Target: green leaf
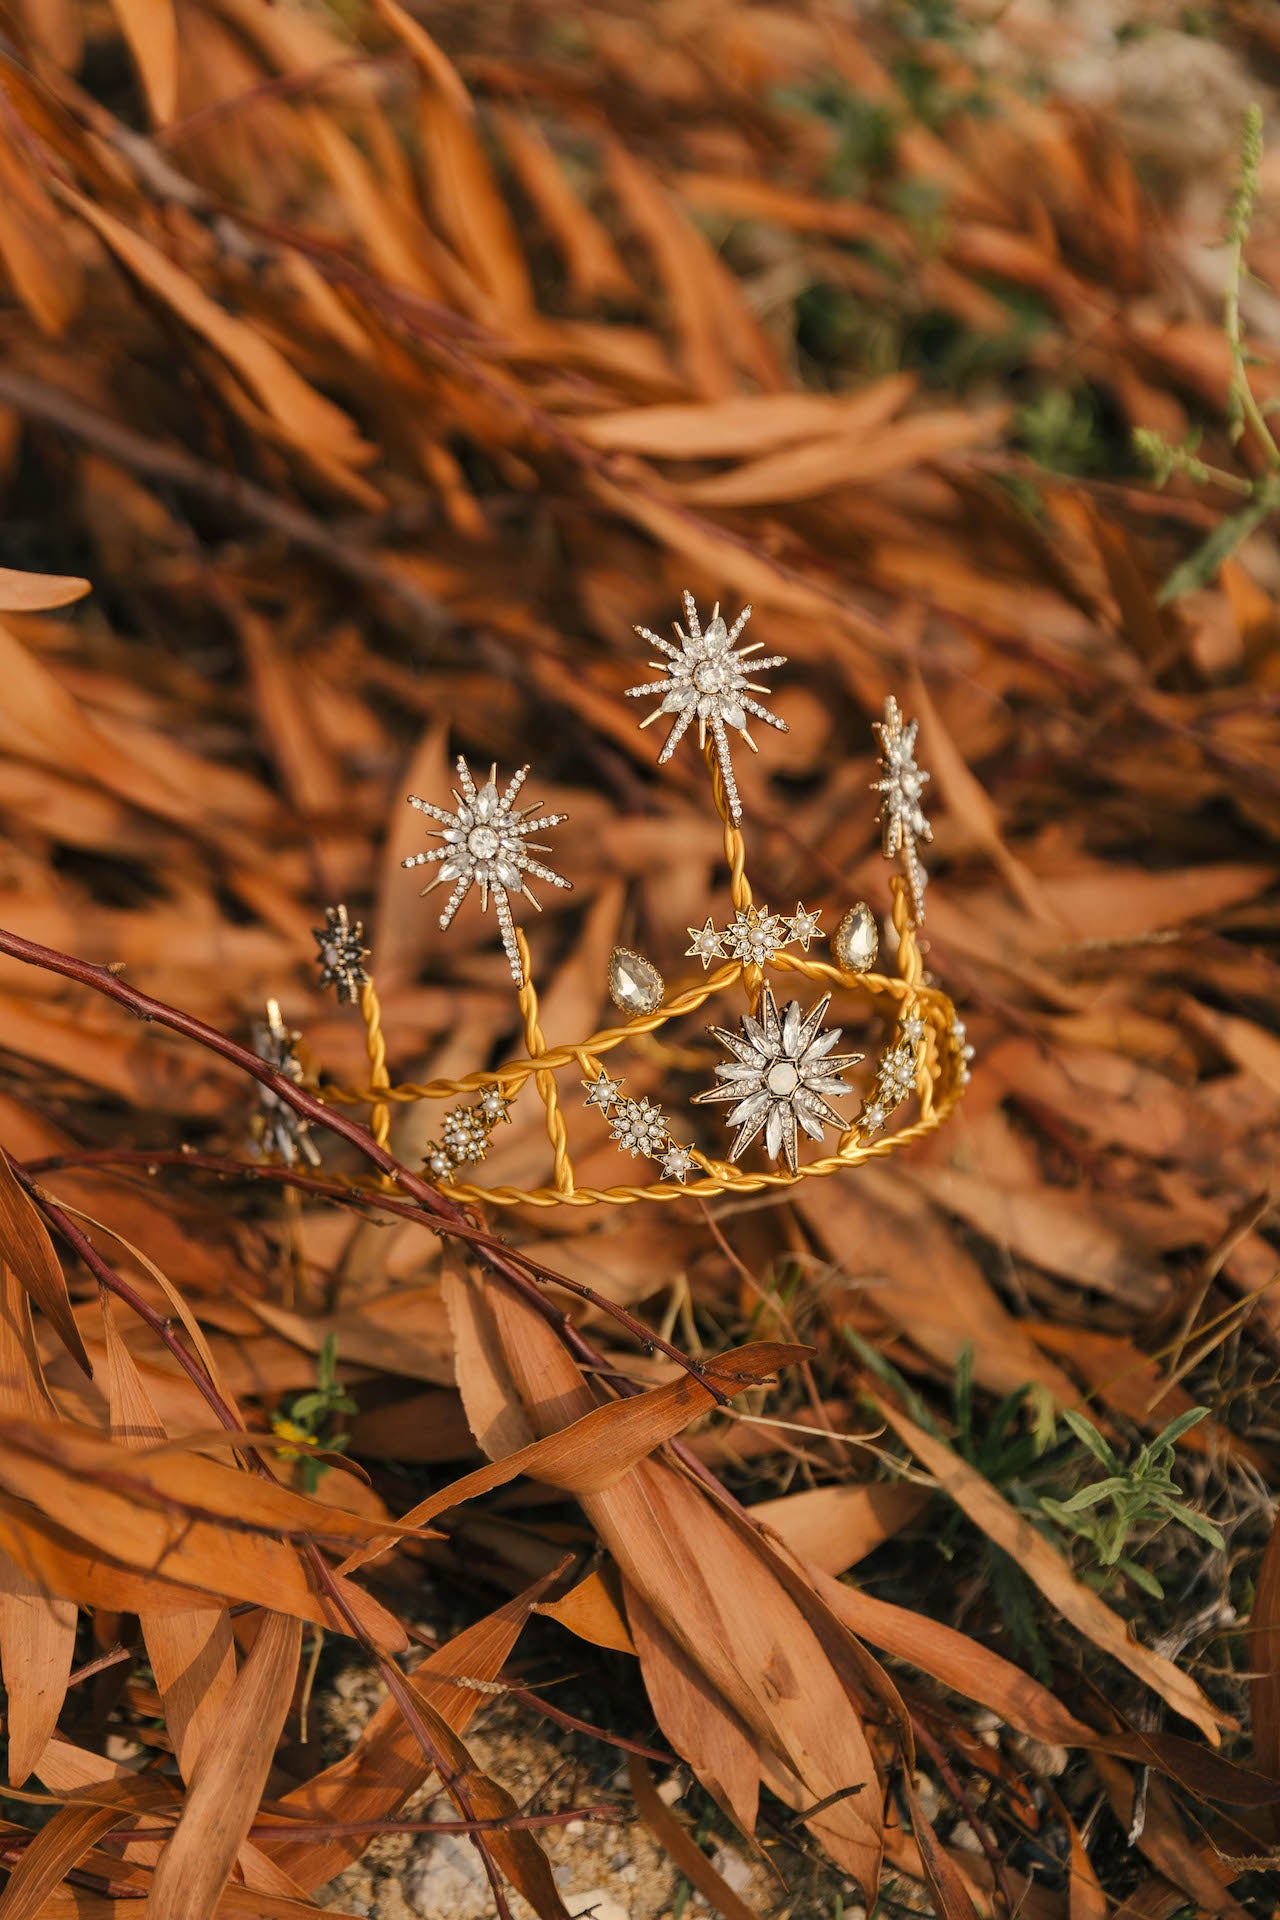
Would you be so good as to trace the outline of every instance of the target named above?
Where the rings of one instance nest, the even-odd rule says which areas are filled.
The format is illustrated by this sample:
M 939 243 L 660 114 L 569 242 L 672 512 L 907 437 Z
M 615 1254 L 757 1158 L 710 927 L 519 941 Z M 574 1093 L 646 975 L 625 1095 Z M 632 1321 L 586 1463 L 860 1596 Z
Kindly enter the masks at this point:
M 971 1436 L 973 1423 L 973 1391 L 974 1351 L 972 1342 L 965 1342 L 956 1360 L 953 1395 L 956 1423 L 961 1435 L 967 1438 Z
M 1035 1457 L 1039 1458 L 1055 1444 L 1057 1428 L 1057 1404 L 1051 1391 L 1041 1381 L 1031 1383 L 1029 1401 L 1033 1411 L 1033 1436 Z
M 1152 1574 L 1127 1557 L 1121 1556 L 1116 1563 L 1118 1569 L 1150 1596 L 1158 1600 L 1164 1598 L 1164 1591 L 1158 1579 Z
M 1156 1496 L 1156 1504 L 1167 1511 L 1176 1522 L 1198 1537 L 1220 1550 L 1225 1546 L 1224 1536 L 1214 1523 L 1197 1511 L 1165 1496 Z
M 1157 604 L 1166 605 L 1189 592 L 1206 586 L 1215 580 L 1222 566 L 1238 548 L 1276 508 L 1277 502 L 1274 490 L 1268 486 L 1261 489 L 1255 498 L 1237 513 L 1225 516 L 1192 554 L 1170 573 L 1156 594 Z
M 1040 1502 L 1041 1509 L 1053 1519 L 1071 1531 L 1090 1539 L 1094 1538 L 1094 1523 L 1080 1518 L 1066 1508 L 1064 1504 L 1045 1495 Z
M 1076 1437 L 1111 1474 L 1121 1474 L 1123 1470 L 1121 1463 L 1099 1431 L 1090 1421 L 1074 1409 L 1065 1409 L 1062 1418 Z
M 846 1341 L 871 1372 L 892 1388 L 902 1401 L 912 1419 L 932 1436 L 940 1440 L 944 1437 L 929 1409 L 902 1374 L 874 1347 L 852 1328 L 846 1326 L 842 1329 Z
M 1111 1477 L 1081 1489 L 1059 1504 L 1061 1512 L 1077 1512 L 1096 1505 L 1127 1490 L 1128 1484 L 1125 1480 Z
M 1158 1448 L 1167 1447 L 1171 1448 L 1183 1434 L 1209 1416 L 1210 1410 L 1206 1407 L 1195 1407 L 1178 1416 L 1162 1429 L 1150 1444 L 1153 1451 Z

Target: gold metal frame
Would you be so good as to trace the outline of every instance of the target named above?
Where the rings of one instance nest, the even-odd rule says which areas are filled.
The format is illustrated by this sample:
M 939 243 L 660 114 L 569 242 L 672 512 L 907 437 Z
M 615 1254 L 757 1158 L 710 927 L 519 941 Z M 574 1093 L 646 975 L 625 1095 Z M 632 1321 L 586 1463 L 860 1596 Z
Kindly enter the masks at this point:
M 553 1160 L 553 1182 L 530 1189 L 449 1181 L 446 1191 L 462 1201 L 498 1206 L 621 1205 L 783 1189 L 894 1153 L 942 1126 L 964 1093 L 963 1062 L 948 1040 L 956 1009 L 943 990 L 926 984 L 906 881 L 894 876 L 892 918 L 897 938 L 896 973 L 853 973 L 803 954 L 776 953 L 765 968 L 734 960 L 669 994 L 658 1009 L 598 1031 L 583 1042 L 548 1048 L 539 1023 L 539 1004 L 525 935 L 516 929 L 525 982 L 516 995 L 524 1023 L 526 1054 L 497 1069 L 423 1083 L 389 1084 L 378 994 L 371 981 L 360 993 L 372 1082 L 364 1088 L 321 1087 L 321 1097 L 339 1104 L 369 1104 L 371 1132 L 382 1146 L 388 1141 L 391 1105 L 460 1099 L 494 1085 L 512 1097 L 532 1078 L 542 1101 Z M 915 1076 L 920 1115 L 913 1123 L 871 1140 L 860 1139 L 856 1122 L 841 1134 L 836 1150 L 790 1171 L 752 1171 L 693 1150 L 704 1178 L 684 1184 L 661 1180 L 600 1187 L 577 1185 L 556 1075 L 569 1066 L 582 1078 L 593 1079 L 601 1072 L 601 1057 L 728 992 L 741 981 L 749 1007 L 755 1010 L 767 971 L 798 973 L 829 990 L 849 991 L 889 1002 L 895 1015 L 908 1006 L 926 1025 Z M 743 912 L 753 904 L 742 832 L 732 819 L 711 743 L 705 750 L 717 809 L 722 822 L 733 908 Z

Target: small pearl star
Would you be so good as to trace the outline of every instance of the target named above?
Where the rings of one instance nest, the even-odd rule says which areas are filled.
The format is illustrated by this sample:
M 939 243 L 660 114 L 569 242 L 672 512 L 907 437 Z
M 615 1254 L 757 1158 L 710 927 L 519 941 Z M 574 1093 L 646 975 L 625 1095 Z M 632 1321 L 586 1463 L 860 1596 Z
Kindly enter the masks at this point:
M 923 1040 L 926 1029 L 926 1023 L 918 1015 L 912 1014 L 902 1020 L 900 1030 L 903 1040 L 915 1047 Z
M 713 959 L 724 959 L 726 955 L 721 934 L 715 929 L 712 918 L 709 914 L 702 928 L 689 927 L 687 930 L 691 937 L 692 943 L 685 956 L 700 958 L 705 972 Z
M 819 922 L 822 914 L 818 911 L 811 912 L 804 909 L 802 903 L 797 902 L 797 907 L 794 915 L 790 916 L 787 922 L 790 930 L 790 938 L 798 942 L 804 950 L 808 951 L 811 940 L 823 938 Z
M 790 922 L 775 914 L 771 914 L 767 906 L 758 908 L 753 905 L 736 913 L 734 920 L 722 936 L 724 944 L 733 957 L 747 964 L 762 966 L 768 963 L 776 952 L 786 946 L 791 938 Z
M 692 1149 L 686 1145 L 673 1143 L 663 1155 L 660 1163 L 663 1176 L 683 1184 L 684 1180 L 694 1169 L 696 1164 Z
M 603 1113 L 608 1113 L 617 1100 L 622 1080 L 610 1080 L 603 1068 L 595 1082 L 584 1080 L 580 1083 L 588 1089 L 585 1105 L 598 1107 Z

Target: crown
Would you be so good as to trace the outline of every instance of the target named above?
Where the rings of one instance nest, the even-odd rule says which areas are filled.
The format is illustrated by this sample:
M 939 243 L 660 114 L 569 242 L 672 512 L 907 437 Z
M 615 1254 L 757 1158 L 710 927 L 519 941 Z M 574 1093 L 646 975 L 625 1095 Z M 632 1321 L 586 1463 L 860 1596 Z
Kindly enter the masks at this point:
M 920 946 L 927 878 L 919 849 L 932 838 L 922 799 L 929 776 L 916 762 L 916 725 L 890 696 L 874 729 L 879 757 L 879 815 L 883 856 L 896 863 L 885 942 L 892 963 L 877 971 L 881 935 L 869 905 L 858 900 L 826 934 L 820 911 L 775 912 L 754 898 L 729 734 L 758 752 L 748 721 L 786 732 L 786 723 L 756 697 L 771 691 L 756 676 L 786 663 L 741 642 L 752 608 L 728 625 L 716 604 L 705 627 L 689 592 L 672 641 L 637 626 L 656 654 L 653 679 L 628 689 L 626 697 L 658 701 L 640 725 L 672 720 L 657 762 L 668 762 L 695 721 L 723 836 L 733 918 L 688 928 L 691 976 L 668 985 L 653 960 L 631 948 L 615 948 L 603 986 L 620 1016 L 581 1040 L 548 1047 L 543 1035 L 529 945 L 515 915 L 522 902 L 540 906 L 531 884 L 569 890 L 570 882 L 540 857 L 553 851 L 543 838 L 568 818 L 523 802 L 528 766 L 501 782 L 495 765 L 481 784 L 460 756 L 452 807 L 409 795 L 437 844 L 405 858 L 404 868 L 428 870 L 424 896 L 449 887 L 437 924 L 446 931 L 473 892 L 483 913 L 492 905 L 523 1025 L 524 1052 L 495 1070 L 401 1086 L 389 1082 L 381 1010 L 362 929 L 339 904 L 316 931 L 321 983 L 361 1010 L 371 1071 L 365 1087 L 319 1086 L 326 1102 L 368 1106 L 373 1137 L 386 1146 L 393 1105 L 425 1102 L 442 1108 L 423 1171 L 460 1200 L 503 1206 L 630 1204 L 782 1188 L 897 1151 L 941 1126 L 964 1092 L 972 1052 L 952 1001 L 925 972 Z M 478 1172 L 520 1098 L 541 1102 L 549 1148 L 549 1180 L 536 1187 L 481 1183 Z M 620 1153 L 650 1165 L 650 1179 L 604 1186 L 579 1184 L 573 1159 L 603 1133 Z M 876 1059 L 840 1049 L 842 1006 L 871 1001 L 889 1028 Z M 257 1123 L 259 1150 L 290 1161 L 308 1153 L 305 1124 L 278 1102 Z M 623 1090 L 632 1056 L 702 1082 L 695 1090 L 634 1097 Z M 272 1003 L 258 1047 L 280 1070 L 300 1079 L 292 1035 Z M 719 1016 L 701 1048 L 673 1044 L 663 1033 L 704 1010 Z M 862 1091 L 847 1077 L 865 1064 Z

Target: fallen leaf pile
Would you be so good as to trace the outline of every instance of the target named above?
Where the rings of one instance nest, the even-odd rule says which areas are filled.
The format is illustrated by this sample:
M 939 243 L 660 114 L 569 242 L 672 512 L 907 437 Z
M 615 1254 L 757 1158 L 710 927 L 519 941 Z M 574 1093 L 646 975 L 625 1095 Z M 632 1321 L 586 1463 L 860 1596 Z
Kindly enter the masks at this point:
M 0 43 L 0 930 L 0 1643 L 8 1765 L 0 1919 L 301 1915 L 434 1785 L 481 1856 L 496 1913 L 568 1914 L 539 1819 L 469 1751 L 466 1731 L 497 1691 L 570 1724 L 582 1777 L 647 1825 L 690 1887 L 730 1920 L 757 1912 L 714 1864 L 710 1827 L 773 1865 L 779 1915 L 799 1873 L 824 1912 L 916 1879 L 939 1915 L 1261 1914 L 1280 1827 L 1276 1148 L 1280 1124 L 1280 569 L 1265 525 L 1192 593 L 1162 601 L 1159 587 L 1231 505 L 1214 487 L 1143 481 L 1129 448 L 1141 428 L 1247 475 L 1259 449 L 1227 431 L 1231 353 L 1178 205 L 1153 202 L 1106 118 L 975 69 L 961 45 L 835 5 L 630 7 L 619 0 L 464 9 L 396 0 L 10 0 Z M 550 1045 L 604 1025 L 608 955 L 621 942 L 682 977 L 687 928 L 729 911 L 721 831 L 691 742 L 663 768 L 624 691 L 645 673 L 636 622 L 666 632 L 686 586 L 787 657 L 769 698 L 789 728 L 736 757 L 755 892 L 776 907 L 889 909 L 870 727 L 891 692 L 918 721 L 933 824 L 924 961 L 961 1007 L 976 1060 L 953 1122 L 894 1160 L 746 1201 L 471 1214 L 422 1177 L 431 1109 L 397 1102 L 381 1158 L 362 1107 L 323 1098 L 371 1075 L 362 1019 L 317 986 L 313 930 L 338 900 L 365 926 L 393 1082 L 466 1075 L 524 1050 L 506 959 L 473 901 L 445 936 L 401 864 L 424 843 L 406 794 L 447 795 L 454 756 L 533 767 L 568 877 L 528 931 Z M 1177 1443 L 1181 1494 L 1209 1528 L 1142 1534 L 1116 1569 L 1035 1506 L 1037 1460 L 1072 1459 L 1078 1487 L 1101 1475 L 1060 1418 L 1079 1410 L 1122 1458 L 1199 1405 Z M 299 1033 L 318 1173 L 253 1159 L 250 1029 L 270 996 Z M 381 1700 L 349 1750 L 327 1761 L 303 1733 L 317 1661 L 337 1648 L 377 1676 Z M 549 1178 L 545 1119 L 531 1089 L 493 1139 L 493 1178 L 526 1188 Z M 626 1726 L 557 1710 L 545 1649 L 567 1674 L 610 1673 Z M 631 1177 L 602 1126 L 577 1160 L 583 1184 Z M 1262 404 L 1280 392 L 1261 301 L 1251 375 Z M 1280 287 L 1280 227 L 1260 216 L 1249 261 Z M 668 1056 L 631 1059 L 627 1090 L 663 1098 Z M 1244 5 L 1223 10 L 1261 62 L 1274 25 Z M 694 1794 L 701 1825 L 654 1784 L 665 1764 Z M 313 1429 L 296 1403 L 331 1391 L 347 1410 Z M 425 1630 L 435 1589 L 453 1594 L 453 1625 Z

